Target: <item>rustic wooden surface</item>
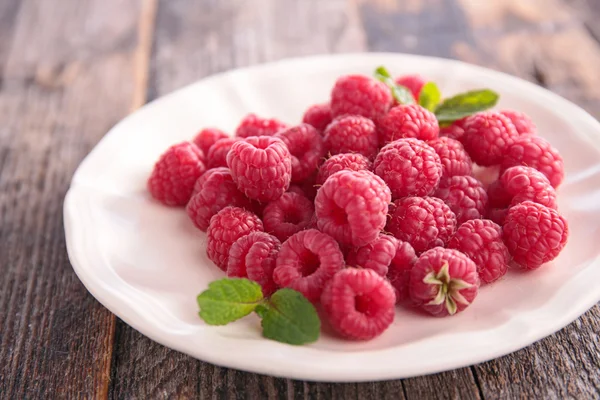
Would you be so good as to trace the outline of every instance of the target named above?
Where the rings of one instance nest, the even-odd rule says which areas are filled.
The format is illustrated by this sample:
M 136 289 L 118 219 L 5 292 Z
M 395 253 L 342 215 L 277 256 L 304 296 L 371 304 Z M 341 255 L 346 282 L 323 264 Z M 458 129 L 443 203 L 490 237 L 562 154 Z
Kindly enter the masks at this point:
M 600 398 L 600 309 L 598 305 L 560 332 L 516 353 L 476 366 L 429 376 L 386 382 L 350 384 L 311 383 L 270 377 L 216 367 L 160 346 L 123 323 L 92 298 L 75 276 L 66 254 L 62 217 L 62 202 L 75 167 L 114 123 L 145 102 L 205 76 L 228 69 L 287 57 L 324 53 L 367 51 L 395 51 L 455 58 L 497 69 L 531 80 L 570 99 L 600 118 L 600 2 L 594 0 L 103 0 L 0 0 L 0 277 L 0 398 L 216 398 L 393 399 Z

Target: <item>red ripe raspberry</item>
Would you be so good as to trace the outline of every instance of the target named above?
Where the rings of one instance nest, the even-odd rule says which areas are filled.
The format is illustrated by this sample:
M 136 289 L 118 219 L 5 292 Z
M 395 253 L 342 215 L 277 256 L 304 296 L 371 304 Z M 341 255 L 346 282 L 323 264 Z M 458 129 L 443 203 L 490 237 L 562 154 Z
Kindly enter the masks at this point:
M 518 136 L 516 129 L 510 120 L 503 115 L 497 112 L 482 112 L 466 118 L 464 123 L 465 129 L 465 133 L 461 140 L 465 148 L 473 161 L 482 166 L 489 166 L 500 164 L 507 149 Z
M 434 114 L 428 110 L 416 104 L 410 104 L 408 105 L 401 105 L 393 107 L 387 114 L 378 121 L 379 145 L 383 146 L 389 143 L 402 138 L 413 138 L 423 140 L 432 140 L 437 138 L 439 134 L 439 128 L 437 120 Z
M 321 297 L 321 302 L 328 320 L 334 330 L 343 337 L 355 340 L 367 340 L 378 336 L 390 326 L 395 316 L 395 297 L 393 288 L 386 279 L 369 269 L 363 269 L 347 268 L 336 273 L 327 285 Z
M 427 82 L 425 78 L 417 74 L 413 74 L 411 75 L 406 75 L 396 78 L 395 82 L 399 85 L 403 86 L 409 89 L 412 94 L 414 99 L 418 102 L 419 96 L 422 88 Z
M 268 204 L 263 211 L 263 220 L 265 231 L 275 235 L 279 240 L 284 241 L 292 235 L 302 230 L 309 228 L 313 221 L 314 215 L 314 208 L 313 203 L 302 194 L 286 192 L 278 199 Z
M 155 164 L 152 172 L 147 182 L 147 188 L 153 198 L 168 206 L 182 206 L 186 205 L 193 193 L 194 185 L 197 179 L 205 172 L 206 168 L 202 160 L 203 156 L 202 151 L 192 143 L 184 142 L 172 146 L 163 153 Z
M 461 141 L 463 136 L 465 132 L 464 125 L 466 118 L 454 121 L 451 125 L 442 127 L 439 128 L 439 137 L 447 137 L 456 140 Z
M 200 131 L 193 139 L 193 143 L 202 150 L 205 155 L 208 155 L 209 150 L 212 145 L 221 139 L 228 138 L 228 135 L 224 132 L 216 128 L 205 128 Z
M 271 136 L 282 130 L 287 128 L 288 125 L 276 119 L 269 119 L 260 117 L 254 114 L 249 114 L 243 118 L 240 124 L 236 129 L 235 134 L 237 137 L 246 138 L 252 136 Z
M 416 252 L 420 253 L 438 246 L 444 246 L 449 239 L 454 233 L 457 224 L 455 215 L 451 210 L 442 200 L 431 197 L 407 197 L 395 201 L 391 217 L 386 227 L 386 231 L 392 233 L 397 239 L 410 243 Z
M 502 239 L 502 228 L 497 224 L 489 220 L 470 220 L 459 226 L 456 232 L 447 245 L 448 248 L 457 250 L 467 255 L 477 266 L 477 270 L 481 280 L 485 283 L 490 283 L 504 276 L 507 271 L 510 259 L 510 255 Z
M 377 156 L 374 163 L 374 172 L 383 179 L 390 189 L 394 198 L 399 198 L 409 196 L 426 196 L 434 192 L 438 185 L 441 177 L 443 168 L 439 157 L 433 148 L 424 142 L 416 139 L 400 139 L 383 147 Z
M 483 217 L 487 208 L 488 198 L 486 191 L 481 183 L 476 179 L 470 176 L 455 176 L 441 181 L 439 187 L 435 193 L 434 196 L 444 201 L 455 214 L 459 225 L 466 221 L 474 219 L 479 219 Z
M 464 254 L 456 250 L 437 247 L 422 254 L 412 268 L 409 286 L 410 296 L 414 304 L 436 317 L 451 316 L 466 309 L 473 301 L 477 295 L 480 283 L 476 264 Z
M 322 137 L 313 126 L 306 124 L 301 125 L 286 129 L 279 132 L 275 136 L 283 141 L 286 145 L 291 153 L 292 170 L 292 182 L 302 182 L 317 171 L 319 165 L 326 152 Z
M 396 302 L 399 304 L 406 303 L 409 299 L 409 283 L 411 271 L 417 259 L 415 252 L 411 245 L 407 242 L 397 241 L 396 253 L 388 269 L 387 277 L 391 284 L 394 288 L 396 297 Z
M 368 171 L 341 171 L 328 178 L 318 191 L 315 201 L 315 212 L 317 219 L 317 226 L 321 231 L 330 235 L 344 245 L 362 246 L 376 239 L 380 231 L 384 228 L 391 196 L 389 189 L 381 179 Z
M 272 137 L 262 136 L 260 137 L 250 137 L 234 143 L 227 157 L 227 162 L 234 180 L 241 191 L 249 198 L 262 202 L 277 200 L 288 189 L 291 179 L 291 156 L 287 147 L 280 139 Z
M 338 78 L 331 92 L 331 111 L 334 118 L 345 114 L 360 115 L 372 119 L 376 119 L 384 115 L 390 107 L 393 101 L 390 89 L 385 84 L 367 76 L 359 75 L 348 75 Z
M 569 232 L 567 221 L 556 211 L 540 204 L 529 201 L 525 201 L 509 209 L 503 228 L 503 238 L 506 245 L 515 262 L 527 270 L 535 269 L 557 257 L 566 244 Z
M 361 154 L 351 153 L 341 153 L 333 156 L 326 160 L 321 166 L 317 175 L 316 182 L 317 185 L 322 185 L 326 180 L 330 176 L 337 172 L 344 170 L 358 171 L 363 170 L 370 170 L 372 166 L 371 162 L 366 157 Z
M 347 115 L 335 119 L 332 123 L 328 125 L 324 133 L 324 137 L 325 143 L 331 154 L 350 153 L 359 153 L 370 159 L 374 158 L 378 150 L 378 143 L 376 127 L 374 123 L 370 119 L 357 115 Z
M 263 232 L 255 231 L 241 237 L 234 242 L 230 249 L 227 267 L 227 276 L 232 277 L 246 277 L 260 284 L 264 295 L 268 296 L 276 290 L 276 286 L 273 280 L 273 272 L 275 268 L 276 259 L 282 243 L 275 237 Z
M 324 104 L 317 104 L 310 107 L 306 110 L 303 116 L 303 122 L 311 125 L 315 128 L 322 133 L 332 120 L 331 109 L 329 102 Z
M 207 155 L 207 166 L 209 169 L 221 167 L 227 167 L 226 157 L 230 150 L 233 144 L 242 139 L 238 138 L 231 138 L 227 137 L 227 138 L 217 140 L 210 148 Z
M 377 238 L 371 242 L 361 247 L 351 249 L 346 257 L 346 264 L 353 267 L 359 267 L 371 269 L 382 276 L 386 276 L 388 272 L 388 268 L 395 256 L 399 242 L 396 238 L 388 235 L 380 234 Z
M 515 127 L 519 135 L 535 135 L 537 131 L 536 126 L 532 120 L 524 113 L 512 110 L 504 110 L 499 112 L 508 118 L 509 118 Z
M 461 143 L 457 140 L 446 137 L 442 137 L 429 141 L 428 143 L 436 152 L 440 158 L 443 169 L 442 179 L 454 176 L 461 176 L 472 175 L 472 162 L 468 154 Z
M 257 216 L 250 212 L 244 209 L 236 207 L 225 207 L 212 217 L 207 232 L 207 257 L 223 270 L 226 270 L 228 262 L 229 252 L 232 245 L 237 239 L 254 231 L 263 231 L 263 224 Z
M 197 228 L 203 231 L 207 230 L 211 217 L 227 206 L 234 206 L 249 209 L 251 208 L 250 200 L 239 191 L 232 178 L 229 169 L 220 167 L 208 171 L 199 178 L 195 185 L 194 194 L 188 203 L 186 209 L 188 215 Z
M 515 166 L 507 169 L 502 175 L 499 181 L 501 189 L 495 189 L 500 193 L 502 189 L 507 193 L 510 203 L 504 206 L 513 206 L 528 200 L 548 207 L 554 209 L 558 209 L 557 197 L 556 192 L 546 177 L 540 172 L 532 168 L 523 166 Z
M 562 157 L 556 149 L 546 140 L 538 136 L 526 136 L 519 136 L 507 149 L 502 162 L 502 169 L 506 169 L 513 166 L 522 165 L 531 167 L 543 173 L 548 179 L 554 188 L 558 187 L 564 178 L 564 166 Z
M 273 276 L 275 283 L 282 287 L 288 287 L 298 291 L 312 302 L 318 301 L 325 285 L 344 265 L 343 255 L 337 242 L 329 236 L 314 229 L 310 229 L 296 233 L 284 242 L 277 257 L 275 270 Z

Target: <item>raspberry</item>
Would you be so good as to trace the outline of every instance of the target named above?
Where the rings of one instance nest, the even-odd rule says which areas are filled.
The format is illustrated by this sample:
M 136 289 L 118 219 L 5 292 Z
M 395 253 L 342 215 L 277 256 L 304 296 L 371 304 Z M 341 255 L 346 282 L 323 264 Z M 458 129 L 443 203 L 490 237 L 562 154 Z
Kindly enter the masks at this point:
M 504 170 L 513 166 L 522 165 L 531 167 L 543 173 L 548 179 L 554 188 L 558 188 L 564 177 L 564 166 L 562 157 L 556 149 L 546 140 L 538 136 L 519 136 L 507 149 L 502 162 L 502 169 Z
M 399 304 L 406 303 L 409 299 L 409 283 L 411 271 L 417 259 L 415 252 L 411 245 L 407 242 L 397 241 L 396 253 L 388 269 L 387 277 L 391 284 L 394 288 L 396 297 L 396 302 Z
M 361 247 L 351 249 L 346 258 L 346 264 L 355 267 L 370 268 L 382 276 L 386 276 L 388 272 L 388 268 L 396 254 L 399 241 L 393 237 L 388 235 L 380 234 L 377 238 L 371 242 Z
M 303 116 L 303 122 L 311 125 L 315 128 L 322 133 L 332 120 L 331 109 L 329 102 L 324 104 L 317 104 L 310 107 L 306 110 Z
M 464 127 L 465 118 L 455 121 L 449 126 L 439 127 L 439 137 L 446 137 L 460 141 L 461 141 L 463 137 L 465 132 Z
M 494 203 L 494 207 L 504 207 L 513 206 L 528 200 L 548 207 L 554 209 L 558 209 L 557 197 L 556 192 L 546 177 L 540 172 L 532 168 L 523 166 L 510 167 L 503 173 L 498 182 L 490 186 L 491 191 L 496 197 Z
M 263 220 L 265 231 L 275 235 L 279 240 L 284 241 L 289 237 L 299 231 L 306 229 L 311 225 L 314 215 L 314 207 L 312 202 L 304 196 L 296 193 L 286 192 L 278 199 L 268 204 L 263 211 Z
M 556 211 L 540 204 L 529 201 L 525 201 L 509 209 L 503 228 L 503 240 L 516 263 L 529 270 L 535 269 L 557 257 L 566 244 L 569 232 L 567 221 Z
M 437 246 L 444 246 L 449 239 L 454 233 L 457 224 L 455 215 L 451 210 L 442 200 L 431 197 L 407 197 L 395 201 L 391 217 L 385 229 L 394 235 L 398 240 L 409 242 L 418 254 Z
M 262 202 L 276 200 L 288 189 L 291 178 L 291 156 L 285 144 L 278 138 L 262 136 L 260 137 L 250 137 L 234 143 L 227 157 L 227 162 L 234 180 L 241 191 L 249 198 Z
M 250 212 L 242 208 L 229 206 L 224 208 L 212 217 L 207 232 L 207 252 L 208 258 L 224 271 L 227 267 L 230 248 L 235 241 L 241 237 L 255 231 L 263 231 L 263 224 L 257 216 Z
M 195 194 L 191 198 L 187 205 L 186 210 L 188 215 L 197 228 L 203 231 L 207 230 L 211 217 L 227 206 L 234 206 L 249 209 L 251 208 L 250 200 L 245 197 L 237 188 L 230 173 L 229 169 L 221 167 L 209 170 L 200 177 L 196 183 L 194 190 Z
M 442 179 L 454 176 L 461 176 L 472 175 L 472 162 L 468 154 L 461 143 L 457 140 L 446 137 L 442 137 L 429 141 L 428 143 L 436 152 L 440 158 L 443 170 L 442 175 Z
M 205 155 L 208 155 L 209 150 L 212 145 L 221 139 L 228 138 L 228 135 L 224 132 L 216 128 L 205 128 L 200 131 L 193 139 L 193 143 L 201 149 Z
M 287 128 L 286 124 L 276 119 L 271 119 L 263 118 L 251 113 L 244 117 L 239 125 L 236 129 L 235 134 L 237 137 L 246 138 L 252 136 L 271 136 L 282 130 Z
M 147 182 L 147 188 L 153 198 L 168 206 L 182 206 L 186 205 L 193 193 L 194 185 L 197 179 L 205 172 L 206 168 L 202 160 L 203 156 L 202 151 L 192 143 L 184 142 L 172 146 L 163 153 L 155 164 L 152 172 Z
M 207 166 L 209 169 L 221 167 L 227 167 L 226 157 L 230 150 L 233 144 L 242 139 L 238 138 L 231 138 L 227 137 L 229 138 L 220 139 L 213 144 L 210 148 L 207 155 Z
M 311 175 L 316 172 L 319 165 L 326 152 L 323 141 L 321 136 L 314 127 L 308 124 L 301 124 L 301 125 L 283 130 L 274 135 L 286 144 L 291 154 L 292 170 L 292 182 L 301 182 L 307 179 Z
M 330 235 L 344 245 L 362 246 L 376 239 L 386 222 L 386 216 L 391 198 L 390 190 L 380 178 L 368 171 L 340 171 L 329 177 L 319 190 L 315 199 L 315 212 L 317 219 L 317 226 L 321 231 Z
M 338 78 L 331 92 L 331 111 L 334 118 L 345 114 L 360 115 L 372 119 L 376 119 L 384 115 L 390 107 L 393 101 L 390 89 L 385 84 L 367 76 L 359 75 L 348 75 Z
M 316 184 L 321 185 L 325 182 L 327 178 L 337 172 L 344 170 L 358 171 L 363 170 L 370 170 L 372 165 L 370 161 L 366 157 L 361 154 L 351 153 L 343 153 L 341 154 L 336 154 L 325 161 L 320 168 L 316 178 Z
M 470 176 L 455 176 L 441 181 L 439 187 L 435 193 L 434 196 L 444 201 L 456 215 L 458 225 L 469 220 L 482 218 L 487 208 L 488 198 L 486 191 L 481 183 L 476 179 Z
M 504 110 L 499 112 L 509 119 L 510 119 L 520 136 L 521 135 L 535 135 L 537 131 L 536 126 L 532 120 L 524 113 L 512 110 Z
M 310 229 L 296 233 L 283 243 L 276 260 L 276 266 L 273 276 L 275 283 L 282 287 L 288 287 L 298 291 L 311 301 L 316 302 L 320 297 L 325 284 L 333 277 L 336 272 L 343 268 L 344 260 L 338 244 L 333 238 L 314 229 Z
M 455 249 L 467 255 L 476 265 L 481 281 L 488 283 L 495 281 L 506 274 L 510 259 L 510 255 L 502 239 L 502 228 L 497 224 L 489 220 L 470 220 L 459 226 L 456 232 L 447 244 L 447 248 Z
M 395 297 L 393 288 L 385 279 L 372 270 L 364 269 L 347 268 L 336 273 L 326 287 L 321 297 L 321 302 L 328 320 L 334 330 L 343 337 L 355 340 L 367 340 L 378 336 L 390 326 L 395 316 Z
M 277 289 L 272 277 L 275 266 L 276 258 L 281 246 L 281 242 L 275 237 L 263 232 L 255 231 L 241 237 L 234 242 L 229 251 L 229 255 L 227 267 L 227 276 L 232 277 L 246 277 L 260 284 L 265 296 L 272 294 Z
M 331 154 L 350 153 L 359 153 L 370 159 L 374 158 L 378 150 L 378 143 L 376 127 L 374 123 L 370 119 L 357 115 L 347 115 L 335 119 L 332 123 L 328 125 L 324 133 L 324 137 L 325 143 Z
M 437 138 L 439 134 L 439 128 L 437 120 L 434 114 L 426 109 L 416 104 L 410 104 L 408 105 L 401 105 L 393 107 L 387 114 L 378 121 L 379 145 L 383 146 L 398 139 L 405 138 L 413 138 L 423 140 L 432 140 Z
M 441 317 L 453 315 L 466 309 L 473 301 L 477 295 L 480 283 L 476 264 L 464 254 L 456 250 L 437 247 L 422 254 L 417 261 L 411 271 L 409 286 L 410 297 L 414 304 L 436 317 Z
M 416 139 L 400 139 L 383 147 L 377 156 L 374 163 L 374 172 L 383 179 L 390 189 L 394 198 L 399 198 L 409 196 L 426 196 L 432 193 L 437 188 L 443 169 L 440 159 L 433 148 L 424 142 Z
M 465 148 L 473 161 L 482 166 L 489 166 L 500 164 L 507 149 L 518 136 L 518 132 L 510 120 L 503 115 L 497 112 L 483 112 L 467 117 L 464 123 L 465 129 L 465 133 L 461 140 Z
M 418 102 L 419 96 L 422 88 L 427 82 L 423 77 L 417 74 L 410 75 L 406 75 L 396 78 L 395 82 L 399 85 L 406 87 L 410 90 L 416 102 Z

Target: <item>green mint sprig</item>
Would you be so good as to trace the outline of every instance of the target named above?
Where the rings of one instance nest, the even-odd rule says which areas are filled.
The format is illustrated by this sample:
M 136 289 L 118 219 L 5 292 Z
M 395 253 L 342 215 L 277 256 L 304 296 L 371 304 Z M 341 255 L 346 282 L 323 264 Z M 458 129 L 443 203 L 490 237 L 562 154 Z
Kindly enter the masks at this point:
M 198 295 L 197 300 L 200 310 L 199 315 L 208 325 L 224 325 L 237 320 L 255 311 L 262 320 L 263 335 L 267 338 L 288 344 L 299 345 L 313 342 L 318 339 L 320 332 L 320 320 L 314 306 L 299 292 L 287 288 L 278 290 L 269 298 L 264 298 L 260 285 L 247 279 L 235 278 L 225 278 L 210 283 L 208 289 Z
M 437 86 L 434 82 L 427 82 L 422 88 L 419 94 L 418 104 L 428 110 L 433 112 L 439 104 L 442 98 L 441 92 Z
M 387 85 L 390 89 L 393 97 L 401 104 L 414 104 L 415 100 L 410 90 L 402 85 L 398 85 L 393 79 L 385 67 L 381 66 L 376 69 L 374 74 L 375 78 Z

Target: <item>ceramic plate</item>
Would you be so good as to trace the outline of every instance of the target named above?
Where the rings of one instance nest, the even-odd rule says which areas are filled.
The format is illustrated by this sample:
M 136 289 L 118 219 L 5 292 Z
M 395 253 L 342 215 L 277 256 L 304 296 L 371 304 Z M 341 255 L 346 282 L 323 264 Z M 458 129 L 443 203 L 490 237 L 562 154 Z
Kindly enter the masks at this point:
M 76 172 L 65 201 L 64 210 L 68 253 L 75 271 L 92 295 L 128 324 L 159 343 L 211 363 L 253 372 L 317 381 L 365 381 L 408 377 L 471 365 L 513 352 L 566 326 L 600 300 L 600 245 L 600 124 L 580 108 L 543 88 L 504 74 L 455 61 L 410 55 L 373 53 L 300 58 L 232 71 L 202 80 L 148 104 L 116 125 L 87 157 Z M 167 208 L 151 200 L 144 185 L 156 159 L 171 144 L 192 138 L 199 128 L 212 125 L 233 132 L 238 121 L 248 112 L 277 117 L 289 123 L 297 123 L 308 105 L 328 100 L 328 93 L 338 75 L 350 73 L 370 74 L 377 65 L 385 65 L 396 74 L 419 72 L 437 82 L 445 94 L 488 86 L 501 94 L 500 107 L 521 110 L 532 116 L 540 131 L 564 156 L 567 176 L 559 191 L 560 210 L 570 221 L 571 235 L 568 245 L 557 260 L 532 273 L 509 272 L 503 280 L 483 288 L 470 309 L 451 318 L 437 319 L 398 308 L 394 324 L 379 338 L 363 343 L 344 341 L 326 333 L 313 345 L 295 347 L 261 338 L 258 318 L 249 317 L 224 327 L 208 327 L 197 316 L 196 296 L 211 281 L 223 277 L 223 273 L 205 257 L 205 235 L 194 228 L 183 209 Z

